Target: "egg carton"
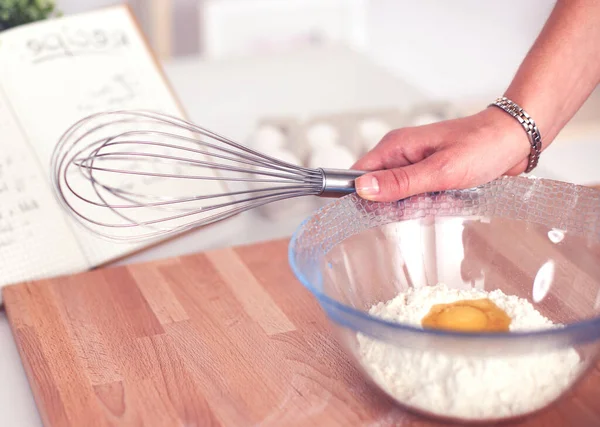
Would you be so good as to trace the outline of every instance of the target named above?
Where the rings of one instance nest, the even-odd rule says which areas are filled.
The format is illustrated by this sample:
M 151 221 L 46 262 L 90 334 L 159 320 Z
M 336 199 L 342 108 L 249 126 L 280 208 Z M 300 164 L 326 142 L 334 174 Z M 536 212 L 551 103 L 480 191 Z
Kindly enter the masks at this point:
M 408 110 L 391 108 L 357 111 L 348 111 L 328 114 L 316 115 L 303 120 L 293 117 L 266 117 L 258 122 L 255 131 L 247 142 L 253 149 L 271 156 L 304 167 L 315 168 L 319 167 L 345 169 L 350 168 L 360 158 L 377 145 L 386 134 L 394 129 L 409 126 L 416 126 L 459 117 L 460 113 L 453 105 L 446 103 L 430 103 L 414 106 Z M 304 215 L 332 200 L 312 197 L 279 202 L 272 205 L 266 205 L 259 208 L 259 212 L 272 219 L 292 215 Z
M 408 126 L 421 126 L 445 120 L 458 118 L 464 116 L 464 112 L 460 111 L 457 107 L 449 103 L 439 102 L 441 103 L 425 104 L 418 104 L 406 113 L 406 121 Z

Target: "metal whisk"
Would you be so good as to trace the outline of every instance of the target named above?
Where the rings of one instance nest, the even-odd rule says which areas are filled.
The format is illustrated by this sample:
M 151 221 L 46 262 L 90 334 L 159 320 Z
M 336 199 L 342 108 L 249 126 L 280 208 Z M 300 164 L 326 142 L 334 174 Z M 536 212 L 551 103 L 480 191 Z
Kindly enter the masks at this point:
M 95 234 L 113 240 L 135 240 L 163 238 L 222 220 L 256 207 L 281 200 L 304 196 L 317 196 L 328 197 L 354 192 L 354 180 L 364 172 L 348 170 L 310 169 L 287 163 L 255 151 L 210 131 L 176 117 L 149 111 L 114 111 L 94 114 L 79 121 L 65 132 L 54 150 L 51 163 L 52 181 L 59 201 L 75 220 Z

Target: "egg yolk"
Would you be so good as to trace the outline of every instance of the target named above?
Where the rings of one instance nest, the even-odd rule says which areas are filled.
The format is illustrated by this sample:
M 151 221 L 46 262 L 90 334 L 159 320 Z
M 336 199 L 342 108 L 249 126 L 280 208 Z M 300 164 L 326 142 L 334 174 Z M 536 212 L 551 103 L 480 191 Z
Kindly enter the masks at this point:
M 468 300 L 463 300 L 445 304 L 439 304 L 432 306 L 429 312 L 422 320 L 422 327 L 427 328 L 450 330 L 464 332 L 508 332 L 511 319 L 506 313 L 490 300 L 486 299 Z

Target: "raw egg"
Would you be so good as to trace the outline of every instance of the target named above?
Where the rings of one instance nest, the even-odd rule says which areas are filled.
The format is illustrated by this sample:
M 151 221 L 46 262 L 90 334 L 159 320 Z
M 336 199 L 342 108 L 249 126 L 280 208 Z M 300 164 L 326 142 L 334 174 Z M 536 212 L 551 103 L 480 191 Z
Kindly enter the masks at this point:
M 450 330 L 464 332 L 505 332 L 509 331 L 509 326 L 511 322 L 511 318 L 500 308 L 490 300 L 486 299 L 468 300 L 462 300 L 444 304 L 439 304 L 432 306 L 429 312 L 422 320 L 422 327 L 427 328 Z

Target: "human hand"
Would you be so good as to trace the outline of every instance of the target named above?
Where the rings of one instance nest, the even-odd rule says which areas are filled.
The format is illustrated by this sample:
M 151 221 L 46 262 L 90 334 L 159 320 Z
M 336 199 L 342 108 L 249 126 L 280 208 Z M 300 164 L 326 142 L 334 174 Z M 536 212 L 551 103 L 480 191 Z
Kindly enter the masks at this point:
M 373 171 L 358 178 L 355 183 L 358 195 L 365 199 L 382 202 L 399 200 L 416 194 L 453 189 L 471 188 L 489 182 L 503 175 L 517 175 L 525 171 L 530 151 L 529 139 L 521 126 L 513 117 L 496 107 L 489 107 L 479 113 L 468 117 L 440 122 L 423 126 L 397 129 L 386 135 L 379 144 L 362 158 L 352 168 L 356 170 Z

